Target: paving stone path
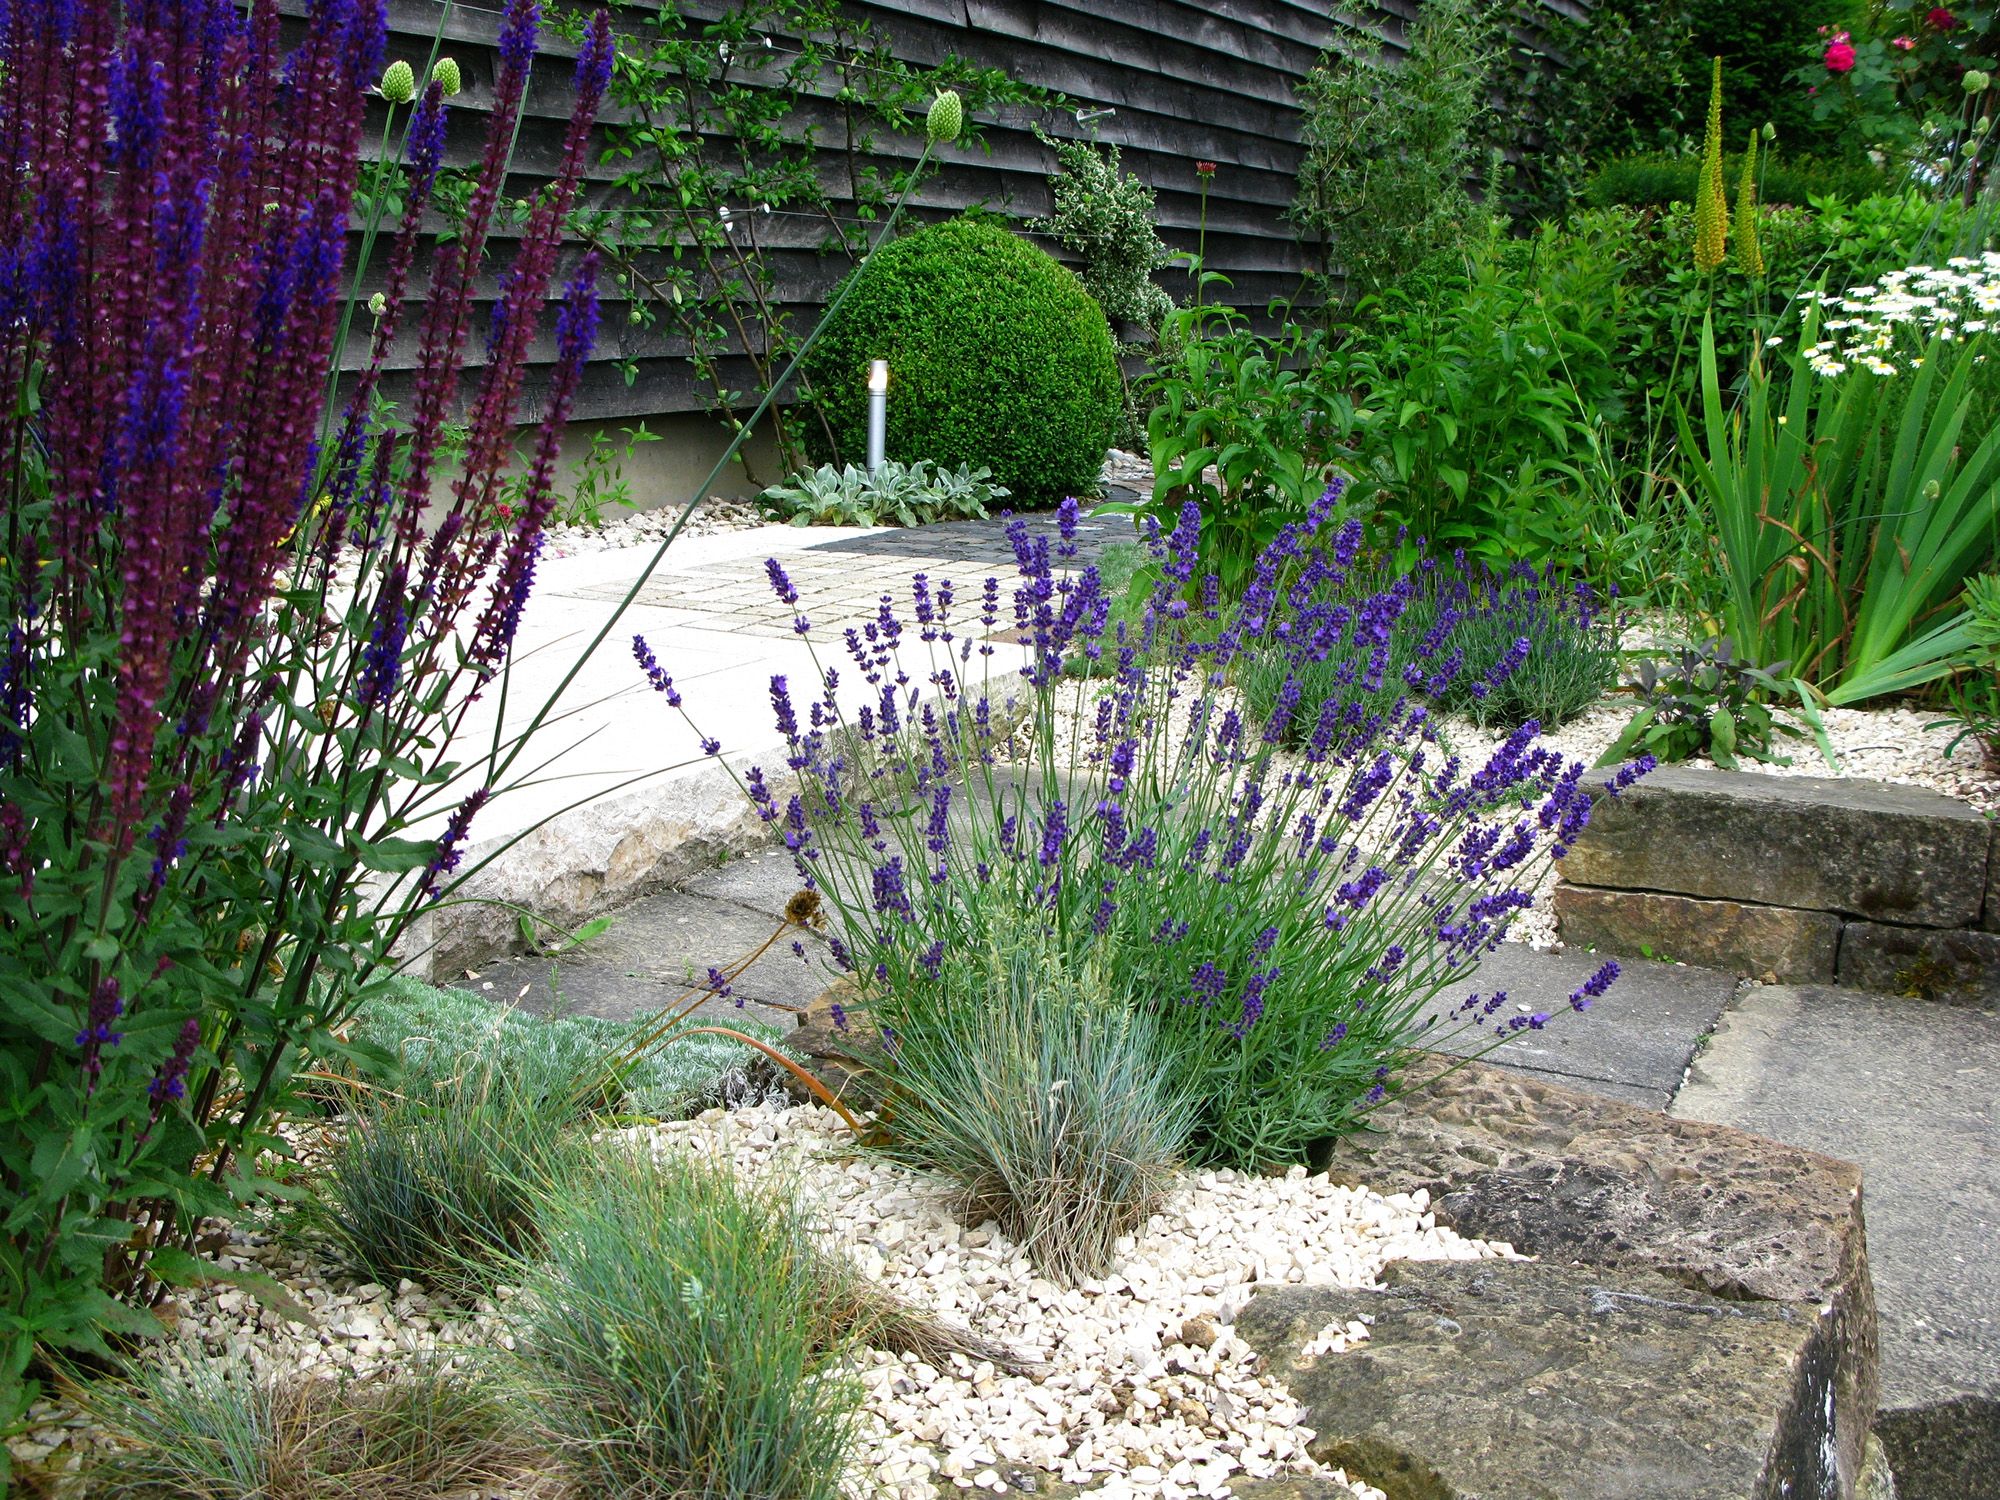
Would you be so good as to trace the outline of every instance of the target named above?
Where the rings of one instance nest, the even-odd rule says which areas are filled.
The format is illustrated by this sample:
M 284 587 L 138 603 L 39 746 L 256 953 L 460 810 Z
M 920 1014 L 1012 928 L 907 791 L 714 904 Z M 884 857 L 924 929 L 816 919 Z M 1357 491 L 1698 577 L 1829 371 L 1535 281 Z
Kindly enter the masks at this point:
M 885 594 L 907 615 L 912 577 L 918 573 L 957 584 L 959 600 L 977 600 L 979 586 L 986 577 L 1014 578 L 1016 566 L 1005 517 L 823 538 L 811 527 L 756 532 L 768 553 L 777 556 L 800 595 L 800 608 L 817 628 L 839 629 L 871 618 Z M 683 560 L 670 551 L 661 568 L 637 595 L 635 603 L 669 613 L 661 623 L 670 628 L 785 638 L 794 634 L 793 613 L 777 603 L 769 585 L 763 554 L 714 562 L 692 555 Z M 1108 541 L 1132 535 L 1128 522 L 1084 520 L 1077 537 L 1080 562 L 1092 561 Z M 559 597 L 613 601 L 624 598 L 629 582 L 554 586 Z M 1055 525 L 1047 514 L 1024 517 L 1033 535 L 1054 537 Z

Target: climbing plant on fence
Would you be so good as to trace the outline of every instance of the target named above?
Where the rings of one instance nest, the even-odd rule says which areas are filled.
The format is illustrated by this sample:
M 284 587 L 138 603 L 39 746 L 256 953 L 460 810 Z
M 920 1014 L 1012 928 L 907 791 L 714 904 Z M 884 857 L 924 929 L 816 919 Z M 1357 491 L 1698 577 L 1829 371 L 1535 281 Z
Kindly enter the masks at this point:
M 931 69 L 895 58 L 889 37 L 830 0 L 743 0 L 713 20 L 695 14 L 679 0 L 624 4 L 604 153 L 617 173 L 573 219 L 573 230 L 598 251 L 630 300 L 631 322 L 663 331 L 691 360 L 707 406 L 732 429 L 790 360 L 802 336 L 781 289 L 777 255 L 805 239 L 829 259 L 828 286 L 861 258 L 887 206 L 914 186 L 927 105 L 939 89 L 955 89 L 965 103 L 966 140 L 978 141 L 977 119 L 997 106 L 1047 100 L 1042 92 L 950 55 Z M 772 409 L 772 429 L 787 473 L 804 466 L 805 452 L 796 424 L 812 419 L 810 403 Z M 637 360 L 623 362 L 627 381 L 637 378 Z

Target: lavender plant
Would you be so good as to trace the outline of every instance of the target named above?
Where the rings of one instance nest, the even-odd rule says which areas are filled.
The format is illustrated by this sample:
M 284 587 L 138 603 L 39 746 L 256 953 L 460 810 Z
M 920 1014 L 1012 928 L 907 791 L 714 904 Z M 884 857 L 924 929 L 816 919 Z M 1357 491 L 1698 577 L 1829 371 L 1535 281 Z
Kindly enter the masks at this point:
M 1556 729 L 1599 701 L 1615 681 L 1619 647 L 1618 627 L 1587 583 L 1564 584 L 1553 566 L 1540 572 L 1523 562 L 1502 573 L 1457 551 L 1446 561 L 1419 552 L 1401 588 L 1396 574 L 1364 569 L 1322 588 L 1308 615 L 1354 608 L 1379 591 L 1398 601 L 1402 628 L 1393 632 L 1381 682 L 1366 700 L 1370 711 L 1390 711 L 1399 697 L 1412 694 L 1437 711 L 1511 729 L 1532 720 L 1544 729 Z M 1290 716 L 1288 744 L 1303 743 L 1327 697 L 1351 692 L 1361 675 L 1359 662 L 1337 656 L 1301 663 L 1281 639 L 1247 655 L 1236 676 L 1247 706 L 1259 720 L 1269 716 L 1288 683 L 1297 683 L 1298 705 Z
M 0 1074 L 9 1106 L 0 1128 L 0 1427 L 23 1409 L 37 1345 L 104 1353 L 105 1341 L 157 1328 L 142 1306 L 157 1282 L 214 1275 L 188 1252 L 195 1224 L 258 1191 L 257 1161 L 304 1055 L 339 1056 L 342 1032 L 410 918 L 451 886 L 475 814 L 499 788 L 497 776 L 446 757 L 469 706 L 501 678 L 532 581 L 561 432 L 597 320 L 588 258 L 564 289 L 554 372 L 527 482 L 510 525 L 496 525 L 525 363 L 613 57 L 607 24 L 590 24 L 576 64 L 574 113 L 553 178 L 535 194 L 487 336 L 462 459 L 441 516 L 424 521 L 536 44 L 536 4 L 512 0 L 502 28 L 488 139 L 460 222 L 431 258 L 413 385 L 392 423 L 380 383 L 405 307 L 445 141 L 445 76 L 417 91 L 407 66 L 385 76 L 384 100 L 402 100 L 403 214 L 388 247 L 370 357 L 342 414 L 326 424 L 327 378 L 350 284 L 343 264 L 367 99 L 384 64 L 382 0 L 310 0 L 287 54 L 276 3 L 93 4 L 19 0 L 0 23 L 0 360 L 5 545 L 0 574 Z
M 1202 518 L 1190 503 L 1172 534 L 1147 538 L 1158 580 L 1138 625 L 1110 627 L 1111 601 L 1094 566 L 1075 567 L 1077 507 L 1063 506 L 1054 538 L 1011 527 L 1019 577 L 1006 592 L 996 576 L 970 594 L 928 576 L 913 579 L 908 621 L 885 600 L 877 620 L 845 634 L 843 662 L 816 659 L 818 680 L 802 698 L 782 676 L 770 683 L 788 779 L 753 768 L 744 790 L 781 834 L 832 925 L 830 952 L 856 988 L 842 1024 L 879 1030 L 889 1045 L 937 1007 L 950 953 L 978 952 L 1015 923 L 1039 923 L 1077 963 L 1100 961 L 1157 1028 L 1176 1092 L 1194 1101 L 1193 1157 L 1247 1167 L 1300 1160 L 1313 1142 L 1350 1129 L 1393 1090 L 1410 1050 L 1474 1031 L 1492 1044 L 1550 1021 L 1471 987 L 1472 972 L 1590 816 L 1584 769 L 1537 744 L 1532 721 L 1476 766 L 1450 753 L 1429 710 L 1406 693 L 1378 705 L 1414 584 L 1404 577 L 1351 603 L 1317 605 L 1360 567 L 1360 524 L 1332 524 L 1338 484 L 1259 554 L 1240 602 L 1223 608 L 1218 580 L 1195 581 Z M 1248 716 L 1228 677 L 1239 659 L 1271 646 L 1296 666 L 1265 717 Z M 1297 673 L 1333 661 L 1352 667 L 1350 687 L 1327 697 L 1291 749 L 1302 690 Z M 1018 677 L 995 673 L 992 634 L 1006 624 L 1026 642 Z M 685 713 L 682 695 L 641 639 L 634 644 L 657 689 Z M 1582 1010 L 1617 977 L 1610 963 L 1571 999 Z M 796 608 L 798 595 L 775 560 L 767 565 L 777 597 Z M 1077 677 L 1063 670 L 1074 658 L 1111 663 L 1109 676 Z M 1608 778 L 1613 795 L 1648 769 L 1643 759 Z M 1434 651 L 1421 670 L 1447 678 L 1462 666 Z

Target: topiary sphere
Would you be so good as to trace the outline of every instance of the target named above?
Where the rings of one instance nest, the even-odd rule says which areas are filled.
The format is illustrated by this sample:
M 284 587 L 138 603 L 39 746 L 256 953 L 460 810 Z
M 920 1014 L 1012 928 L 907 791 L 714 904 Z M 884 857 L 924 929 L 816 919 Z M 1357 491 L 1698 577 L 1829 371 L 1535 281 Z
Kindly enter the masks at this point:
M 886 456 L 905 462 L 926 459 L 947 467 L 987 465 L 1020 505 L 1049 504 L 1094 490 L 1121 411 L 1120 373 L 1107 320 L 1076 276 L 1039 248 L 993 222 L 962 218 L 921 229 L 886 245 L 851 276 L 852 290 L 812 350 L 807 368 L 816 401 L 831 431 L 833 450 L 817 457 L 858 464 L 865 460 L 868 368 L 874 358 L 889 361 Z M 806 424 L 812 441 L 824 450 L 829 435 L 816 422 Z

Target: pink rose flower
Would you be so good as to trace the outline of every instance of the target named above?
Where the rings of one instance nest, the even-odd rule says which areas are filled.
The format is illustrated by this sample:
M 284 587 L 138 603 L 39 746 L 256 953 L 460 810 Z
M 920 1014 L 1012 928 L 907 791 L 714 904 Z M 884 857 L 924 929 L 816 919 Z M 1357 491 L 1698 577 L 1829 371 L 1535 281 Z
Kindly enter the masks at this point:
M 1892 39 L 1891 45 L 1899 49 L 1907 51 L 1913 49 L 1915 45 L 1914 39 L 1908 36 L 1899 36 Z
M 1852 45 L 1844 41 L 1836 41 L 1828 46 L 1824 55 L 1824 63 L 1829 72 L 1840 74 L 1852 71 L 1856 62 L 1856 54 Z

